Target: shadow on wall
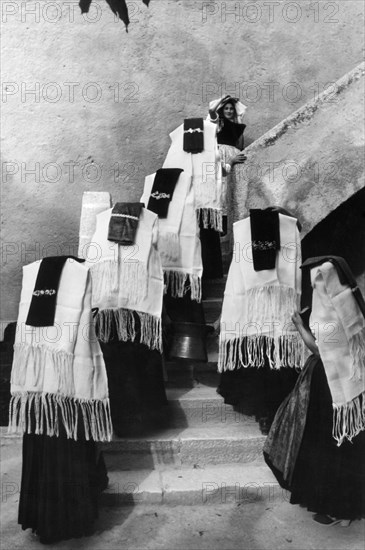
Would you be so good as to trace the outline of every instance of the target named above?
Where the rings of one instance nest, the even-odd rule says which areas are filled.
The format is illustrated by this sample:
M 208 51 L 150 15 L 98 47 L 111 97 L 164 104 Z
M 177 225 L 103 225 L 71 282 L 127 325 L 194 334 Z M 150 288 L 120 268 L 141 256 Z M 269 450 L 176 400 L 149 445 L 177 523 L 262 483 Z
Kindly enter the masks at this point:
M 357 279 L 365 275 L 365 188 L 356 193 L 349 199 L 343 203 L 312 229 L 302 240 L 302 253 L 303 261 L 310 257 L 324 255 L 335 255 L 343 257 L 347 262 L 351 269 L 354 275 Z M 307 274 L 303 274 L 303 282 L 302 305 L 308 305 L 311 301 L 311 289 L 308 269 Z

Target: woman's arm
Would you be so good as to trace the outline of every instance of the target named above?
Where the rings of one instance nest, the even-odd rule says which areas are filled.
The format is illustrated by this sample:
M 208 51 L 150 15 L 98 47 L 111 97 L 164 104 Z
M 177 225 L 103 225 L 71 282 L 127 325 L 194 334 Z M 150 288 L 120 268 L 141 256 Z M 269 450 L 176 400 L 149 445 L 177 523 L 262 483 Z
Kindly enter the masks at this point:
M 305 328 L 301 316 L 297 310 L 292 316 L 292 320 L 307 347 L 308 347 L 313 354 L 319 356 L 319 350 L 313 335 L 309 330 Z

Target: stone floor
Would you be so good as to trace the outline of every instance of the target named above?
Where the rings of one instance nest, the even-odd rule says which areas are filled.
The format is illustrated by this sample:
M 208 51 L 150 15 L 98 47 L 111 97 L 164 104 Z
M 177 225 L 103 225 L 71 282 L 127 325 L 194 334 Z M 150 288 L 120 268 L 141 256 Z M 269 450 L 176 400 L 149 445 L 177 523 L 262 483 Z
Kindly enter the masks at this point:
M 64 541 L 48 547 L 61 549 L 122 550 L 178 550 L 182 549 L 197 550 L 273 550 L 363 550 L 365 539 L 365 520 L 353 522 L 349 527 L 345 528 L 338 525 L 327 527 L 315 523 L 312 519 L 312 514 L 300 507 L 290 505 L 282 491 L 270 491 L 257 498 L 241 501 L 234 498 L 226 499 L 226 503 L 222 503 L 222 499 L 203 499 L 200 504 L 173 505 L 140 503 L 126 506 L 108 506 L 104 498 L 94 536 Z M 30 531 L 23 532 L 17 522 L 21 464 L 21 443 L 19 439 L 12 441 L 2 439 L 0 462 L 2 495 L 1 502 L 0 549 L 5 550 L 25 549 L 34 550 L 44 547 Z
M 62 549 L 125 550 L 175 550 L 184 549 L 198 550 L 202 549 L 217 550 L 277 550 L 281 549 L 302 550 L 362 550 L 364 546 L 364 521 L 356 521 L 347 528 L 338 526 L 324 527 L 312 521 L 311 514 L 297 506 L 292 506 L 285 502 L 256 502 L 243 505 L 231 504 L 190 506 L 142 505 L 113 508 L 102 507 L 96 527 L 96 531 L 93 536 L 61 542 L 49 547 Z M 2 504 L 3 512 L 1 524 L 1 550 L 23 549 L 34 550 L 42 546 L 30 531 L 22 532 L 16 522 L 16 501 L 9 506 Z

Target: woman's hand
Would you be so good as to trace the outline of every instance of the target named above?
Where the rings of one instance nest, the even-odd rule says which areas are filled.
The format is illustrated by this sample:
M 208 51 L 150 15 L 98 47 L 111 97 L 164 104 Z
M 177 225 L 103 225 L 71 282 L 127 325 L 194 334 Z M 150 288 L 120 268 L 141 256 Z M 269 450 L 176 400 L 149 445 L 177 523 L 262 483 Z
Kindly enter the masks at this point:
M 218 122 L 219 118 L 219 116 L 216 110 L 209 110 L 209 115 L 211 122 Z
M 294 324 L 302 338 L 305 344 L 310 350 L 315 355 L 319 356 L 319 350 L 314 337 L 312 333 L 304 326 L 302 318 L 299 312 L 295 311 L 292 316 L 292 320 Z
M 239 164 L 244 162 L 247 158 L 246 154 L 242 152 L 233 157 L 233 158 L 230 162 L 231 166 L 233 166 L 235 164 Z

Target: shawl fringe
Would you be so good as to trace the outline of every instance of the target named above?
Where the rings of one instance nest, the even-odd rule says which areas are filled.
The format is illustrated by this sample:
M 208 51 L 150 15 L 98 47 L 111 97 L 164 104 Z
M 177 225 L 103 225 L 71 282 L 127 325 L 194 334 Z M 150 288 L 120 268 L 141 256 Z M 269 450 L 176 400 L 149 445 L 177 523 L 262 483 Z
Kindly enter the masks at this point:
M 64 426 L 68 438 L 77 440 L 79 417 L 81 411 L 86 440 L 92 439 L 96 441 L 110 441 L 112 436 L 112 425 L 110 411 L 109 399 L 97 400 L 86 400 L 48 393 L 32 392 L 15 392 L 10 400 L 8 433 L 26 433 L 45 434 L 49 436 L 58 436 L 60 423 Z
M 177 298 L 182 298 L 186 294 L 188 290 L 191 290 L 191 299 L 201 303 L 202 295 L 202 290 L 201 277 L 196 275 L 192 275 L 188 273 L 184 272 L 170 271 L 164 271 L 164 277 L 166 288 L 166 290 L 169 289 L 172 297 Z
M 179 237 L 178 233 L 170 232 L 164 233 L 161 231 L 159 235 L 159 243 L 158 247 L 162 258 L 168 260 L 175 260 L 179 258 L 180 252 L 180 248 Z
M 357 333 L 350 338 L 349 343 L 350 351 L 350 355 L 352 360 L 352 364 L 351 379 L 360 380 L 364 371 L 365 365 L 365 326 Z
M 333 428 L 332 435 L 337 442 L 337 446 L 340 446 L 343 442 L 345 438 L 351 442 L 354 437 L 361 431 L 365 430 L 365 390 L 355 398 L 349 402 L 342 405 L 333 404 Z
M 266 286 L 252 288 L 247 291 L 247 303 L 248 307 L 247 318 L 248 322 L 256 321 L 257 322 L 267 322 L 278 321 L 284 324 L 288 324 L 288 320 L 291 321 L 291 317 L 294 311 L 299 307 L 300 295 L 295 289 L 287 286 L 279 285 L 264 285 Z
M 118 339 L 124 341 L 134 341 L 140 331 L 140 343 L 147 345 L 151 349 L 156 349 L 162 352 L 162 327 L 161 318 L 139 311 L 119 308 L 117 309 L 109 309 L 99 310 L 95 318 L 96 324 L 96 334 L 99 340 L 103 342 L 107 342 L 112 338 L 116 327 Z M 140 326 L 136 327 L 136 322 L 135 315 L 137 315 Z
M 263 367 L 267 360 L 271 369 L 279 370 L 282 367 L 300 368 L 304 362 L 304 344 L 297 334 L 281 336 L 275 338 L 268 336 L 246 336 L 239 338 L 225 340 L 221 334 L 219 345 L 218 371 L 234 370 L 243 367 Z
M 221 209 L 207 208 L 198 208 L 197 213 L 198 221 L 201 220 L 204 228 L 208 229 L 211 228 L 222 233 L 223 229 L 223 215 Z
M 27 372 L 28 368 L 32 373 L 31 386 L 37 386 L 43 383 L 45 365 L 53 367 L 58 384 L 58 391 L 62 394 L 72 395 L 74 393 L 73 364 L 74 357 L 72 353 L 68 353 L 64 351 L 51 349 L 44 345 L 40 345 L 23 343 L 14 344 L 14 354 L 11 378 L 11 384 L 18 386 L 24 386 L 26 381 Z
M 143 263 L 135 260 L 131 257 L 130 261 L 103 260 L 94 264 L 89 268 L 92 276 L 93 294 L 93 304 L 99 304 L 109 297 L 110 292 L 117 292 L 121 289 L 130 303 L 139 303 L 146 297 L 147 291 L 147 276 L 146 269 Z

